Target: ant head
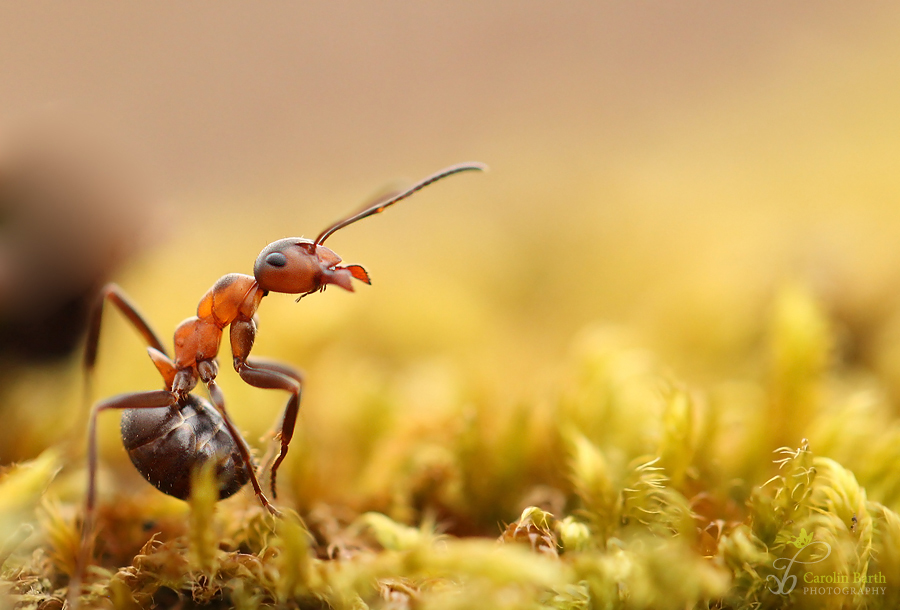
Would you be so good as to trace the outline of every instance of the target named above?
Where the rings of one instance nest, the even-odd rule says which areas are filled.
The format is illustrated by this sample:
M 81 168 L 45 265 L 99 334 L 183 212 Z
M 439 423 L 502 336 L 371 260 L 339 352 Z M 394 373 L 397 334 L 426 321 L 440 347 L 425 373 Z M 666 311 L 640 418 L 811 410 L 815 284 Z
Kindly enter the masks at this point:
M 266 291 L 293 294 L 306 294 L 314 292 L 331 283 L 353 292 L 352 277 L 370 284 L 369 276 L 361 266 L 355 265 L 340 267 L 341 258 L 327 247 L 302 238 L 285 238 L 269 244 L 259 255 L 254 266 L 254 275 L 260 287 Z
M 364 218 L 380 213 L 390 206 L 408 197 L 428 185 L 453 174 L 471 170 L 484 171 L 488 167 L 479 163 L 464 163 L 449 167 L 434 174 L 405 190 L 382 199 L 360 211 L 329 226 L 313 241 L 301 238 L 287 238 L 269 244 L 260 254 L 254 266 L 254 275 L 260 287 L 265 291 L 305 295 L 323 288 L 329 284 L 334 284 L 353 292 L 352 277 L 369 284 L 370 278 L 364 268 L 358 265 L 340 266 L 341 258 L 328 248 L 322 245 L 327 238 L 337 231 Z

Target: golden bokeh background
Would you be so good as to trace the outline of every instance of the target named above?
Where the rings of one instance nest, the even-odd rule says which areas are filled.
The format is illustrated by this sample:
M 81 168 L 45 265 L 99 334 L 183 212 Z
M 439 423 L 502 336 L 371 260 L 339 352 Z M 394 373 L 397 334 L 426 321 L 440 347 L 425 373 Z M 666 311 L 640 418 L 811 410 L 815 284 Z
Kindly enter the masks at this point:
M 555 399 L 583 343 L 598 334 L 654 354 L 672 376 L 694 386 L 746 397 L 746 380 L 764 381 L 771 351 L 766 343 L 773 304 L 786 285 L 820 304 L 837 339 L 831 356 L 847 374 L 874 377 L 893 405 L 900 394 L 900 112 L 900 8 L 890 3 L 786 2 L 575 3 L 507 2 L 415 3 L 379 2 L 227 4 L 11 3 L 0 7 L 0 123 L 9 133 L 52 117 L 102 140 L 137 170 L 147 205 L 139 211 L 141 248 L 114 276 L 165 338 L 220 275 L 250 271 L 257 253 L 269 242 L 290 235 L 312 236 L 380 190 L 468 159 L 490 164 L 489 174 L 457 176 L 331 238 L 328 244 L 348 262 L 365 264 L 375 280 L 352 295 L 333 289 L 297 303 L 277 294 L 263 301 L 256 352 L 303 367 L 308 377 L 296 454 L 319 454 L 318 477 L 294 471 L 298 487 L 355 480 L 373 449 L 359 446 L 379 407 L 429 422 L 402 432 L 412 438 L 444 425 L 471 404 L 496 406 L 498 412 Z M 81 435 L 61 425 L 57 407 L 78 410 L 80 386 L 76 354 L 61 367 L 20 369 L 5 377 L 4 459 L 32 458 L 46 444 Z M 135 334 L 111 315 L 101 349 L 95 395 L 156 388 L 159 382 Z M 240 426 L 255 440 L 275 421 L 285 397 L 239 384 L 224 355 L 220 380 Z M 104 453 L 116 464 L 115 417 L 104 423 Z M 140 482 L 125 462 L 120 475 Z

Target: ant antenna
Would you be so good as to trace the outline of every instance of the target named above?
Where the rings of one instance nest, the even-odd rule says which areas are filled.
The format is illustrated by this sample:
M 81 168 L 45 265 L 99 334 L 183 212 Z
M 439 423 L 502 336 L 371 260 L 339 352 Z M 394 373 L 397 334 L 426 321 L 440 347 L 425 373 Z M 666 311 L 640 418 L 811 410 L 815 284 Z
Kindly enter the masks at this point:
M 450 166 L 426 178 L 413 186 L 383 202 L 378 203 L 354 215 L 339 221 L 327 228 L 313 241 L 316 246 L 322 244 L 330 235 L 343 228 L 362 219 L 382 212 L 390 206 L 410 196 L 425 187 L 441 179 L 460 172 L 473 170 L 484 171 L 488 169 L 487 165 L 476 162 L 469 162 Z

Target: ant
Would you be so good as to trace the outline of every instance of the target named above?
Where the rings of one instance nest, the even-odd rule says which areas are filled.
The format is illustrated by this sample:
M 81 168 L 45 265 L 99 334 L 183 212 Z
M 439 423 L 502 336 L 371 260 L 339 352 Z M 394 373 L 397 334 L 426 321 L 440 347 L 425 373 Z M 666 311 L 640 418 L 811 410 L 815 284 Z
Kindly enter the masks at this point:
M 281 447 L 270 468 L 272 498 L 276 498 L 276 474 L 289 449 L 298 413 L 304 376 L 289 365 L 249 357 L 257 331 L 256 313 L 262 299 L 271 292 L 301 295 L 296 300 L 334 285 L 353 292 L 352 279 L 371 284 L 367 271 L 361 265 L 340 265 L 342 258 L 323 245 L 326 239 L 344 227 L 380 212 L 436 181 L 461 172 L 488 169 L 481 163 L 464 163 L 445 168 L 401 192 L 393 194 L 326 228 L 315 240 L 294 237 L 278 240 L 265 247 L 256 259 L 253 276 L 234 273 L 221 277 L 200 300 L 196 315 L 183 321 L 174 332 L 174 359 L 170 358 L 156 333 L 120 288 L 113 283 L 103 287 L 89 322 L 84 364 L 86 375 L 89 379 L 96 362 L 104 302 L 109 301 L 127 318 L 147 342 L 149 356 L 164 380 L 165 389 L 121 394 L 97 403 L 91 412 L 88 430 L 88 477 L 80 558 L 69 589 L 74 589 L 71 601 L 77 601 L 81 575 L 87 563 L 95 509 L 97 456 L 96 421 L 101 411 L 122 410 L 121 427 L 123 442 L 136 469 L 161 492 L 184 500 L 190 496 L 192 471 L 208 460 L 214 460 L 220 500 L 233 495 L 249 481 L 259 502 L 273 515 L 280 514 L 263 493 L 248 445 L 227 414 L 223 394 L 215 382 L 218 371 L 217 357 L 224 328 L 229 326 L 234 368 L 245 382 L 257 388 L 285 390 L 290 394 L 277 435 Z M 190 393 L 201 382 L 206 385 L 210 402 Z

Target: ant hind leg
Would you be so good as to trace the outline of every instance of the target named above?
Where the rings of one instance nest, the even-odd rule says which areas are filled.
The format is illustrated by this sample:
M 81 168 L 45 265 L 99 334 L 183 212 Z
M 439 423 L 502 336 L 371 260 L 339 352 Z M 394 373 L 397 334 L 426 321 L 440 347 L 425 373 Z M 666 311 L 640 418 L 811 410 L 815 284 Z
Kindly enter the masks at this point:
M 281 513 L 269 502 L 263 492 L 253 467 L 251 455 L 249 447 L 233 423 L 225 408 L 224 397 L 220 389 L 212 378 L 207 383 L 208 392 L 211 400 L 225 422 L 226 427 L 236 444 L 256 495 L 261 504 L 273 515 L 277 516 Z
M 73 609 L 77 608 L 81 591 L 81 586 L 90 558 L 94 525 L 96 500 L 96 473 L 98 461 L 97 452 L 96 427 L 97 417 L 102 411 L 167 407 L 176 404 L 177 396 L 171 392 L 163 390 L 122 394 L 103 401 L 95 406 L 91 414 L 88 426 L 88 479 L 82 527 L 82 536 L 75 571 L 70 581 L 68 595 L 68 606 Z
M 91 310 L 88 324 L 83 363 L 84 376 L 83 393 L 83 413 L 87 413 L 93 397 L 93 373 L 97 359 L 104 306 L 107 300 L 112 303 L 139 332 L 149 347 L 159 351 L 163 355 L 167 357 L 167 352 L 160 339 L 150 326 L 148 322 L 118 285 L 114 283 L 108 283 L 101 289 Z

